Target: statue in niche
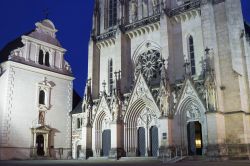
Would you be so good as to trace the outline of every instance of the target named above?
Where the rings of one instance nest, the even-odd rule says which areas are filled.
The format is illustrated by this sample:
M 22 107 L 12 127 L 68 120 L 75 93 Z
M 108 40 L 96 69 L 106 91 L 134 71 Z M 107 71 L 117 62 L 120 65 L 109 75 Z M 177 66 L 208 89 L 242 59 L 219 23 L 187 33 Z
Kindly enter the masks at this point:
M 44 125 L 45 121 L 45 112 L 43 111 L 39 111 L 39 116 L 38 123 L 42 125 Z

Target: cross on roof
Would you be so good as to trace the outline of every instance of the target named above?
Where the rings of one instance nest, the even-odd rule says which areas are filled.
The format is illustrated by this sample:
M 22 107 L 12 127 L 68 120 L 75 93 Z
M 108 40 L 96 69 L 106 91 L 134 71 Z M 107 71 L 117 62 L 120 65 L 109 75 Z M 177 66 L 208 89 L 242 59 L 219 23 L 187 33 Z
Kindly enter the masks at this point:
M 49 11 L 49 9 L 47 8 L 43 10 L 44 16 L 45 14 L 45 19 L 48 19 Z

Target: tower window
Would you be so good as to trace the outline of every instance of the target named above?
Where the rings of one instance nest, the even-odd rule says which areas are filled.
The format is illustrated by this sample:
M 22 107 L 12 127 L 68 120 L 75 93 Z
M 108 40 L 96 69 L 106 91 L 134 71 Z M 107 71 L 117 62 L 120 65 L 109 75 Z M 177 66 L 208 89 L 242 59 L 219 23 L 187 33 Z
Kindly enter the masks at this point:
M 194 75 L 196 74 L 195 60 L 194 45 L 193 38 L 191 35 L 188 40 L 189 52 L 190 64 L 191 70 L 191 74 Z
M 77 129 L 80 129 L 82 126 L 82 118 L 77 118 Z
M 44 105 L 45 103 L 45 92 L 42 90 L 40 90 L 39 95 L 39 104 L 40 104 Z
M 117 23 L 117 0 L 109 0 L 109 20 L 108 18 L 109 24 L 108 23 L 109 27 L 115 26 Z
M 109 90 L 110 94 L 112 94 L 113 84 L 113 63 L 111 58 L 109 61 L 108 67 L 109 69 L 108 73 L 109 71 L 109 76 L 108 74 L 109 78 Z
M 41 65 L 43 65 L 44 54 L 42 50 L 40 50 L 39 53 L 38 63 Z
M 50 53 L 46 52 L 45 57 L 45 65 L 49 67 L 50 66 L 49 59 L 49 54 Z

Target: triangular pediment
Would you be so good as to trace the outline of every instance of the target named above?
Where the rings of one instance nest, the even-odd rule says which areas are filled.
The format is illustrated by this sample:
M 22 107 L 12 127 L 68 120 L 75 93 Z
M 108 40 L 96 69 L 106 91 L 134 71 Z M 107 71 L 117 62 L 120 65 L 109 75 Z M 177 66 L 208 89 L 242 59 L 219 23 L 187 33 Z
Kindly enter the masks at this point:
M 204 108 L 205 109 L 204 103 L 202 102 L 201 98 L 196 89 L 194 85 L 193 81 L 190 80 L 190 78 L 187 78 L 182 88 L 180 96 L 178 97 L 177 104 L 175 108 L 176 108 L 176 111 L 181 110 L 179 109 L 181 104 L 188 98 L 190 98 L 194 99 L 200 103 Z
M 160 112 L 158 107 L 148 86 L 142 74 L 139 74 L 134 88 L 130 99 L 128 109 L 127 107 L 128 111 L 130 108 L 137 100 L 142 99 L 145 103 L 148 106 L 155 110 L 155 112 L 159 113 L 160 116 Z

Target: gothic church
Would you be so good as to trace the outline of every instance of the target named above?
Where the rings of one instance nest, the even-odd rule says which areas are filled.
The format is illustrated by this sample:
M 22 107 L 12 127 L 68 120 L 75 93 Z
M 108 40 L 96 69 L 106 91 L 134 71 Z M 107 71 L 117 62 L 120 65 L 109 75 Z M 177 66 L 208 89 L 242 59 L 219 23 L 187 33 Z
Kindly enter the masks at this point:
M 83 102 L 73 111 L 72 132 L 72 150 L 74 158 L 104 157 L 112 158 L 129 157 L 160 157 L 165 154 L 178 153 L 185 155 L 202 155 L 210 157 L 221 158 L 242 157 L 247 159 L 250 155 L 250 56 L 249 27 L 243 20 L 241 4 L 240 0 L 95 0 L 93 19 L 93 30 L 89 44 L 88 67 L 88 80 L 86 84 Z

